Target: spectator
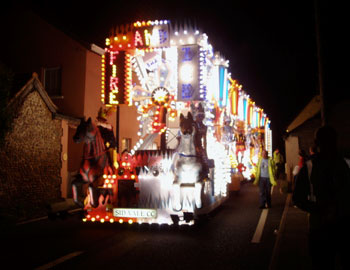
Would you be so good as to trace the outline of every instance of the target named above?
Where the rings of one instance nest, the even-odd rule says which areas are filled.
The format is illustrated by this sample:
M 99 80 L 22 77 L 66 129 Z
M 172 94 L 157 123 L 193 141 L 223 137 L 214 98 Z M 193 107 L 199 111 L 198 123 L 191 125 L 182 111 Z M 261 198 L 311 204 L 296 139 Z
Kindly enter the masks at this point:
M 276 166 L 276 179 L 281 179 L 282 175 L 283 177 L 284 167 L 284 160 L 283 156 L 280 152 L 279 149 L 276 149 L 273 154 L 273 159 Z
M 311 161 L 311 166 L 306 166 L 302 167 L 297 177 L 295 189 L 293 195 L 293 200 L 296 206 L 305 211 L 309 212 L 309 250 L 313 265 L 313 269 L 335 269 L 337 255 L 340 259 L 343 269 L 350 269 L 348 254 L 346 247 L 350 240 L 349 227 L 350 229 L 350 198 L 348 194 L 350 187 L 350 170 L 344 158 L 339 156 L 337 150 L 337 135 L 334 129 L 328 126 L 324 126 L 317 131 L 315 139 L 319 152 Z

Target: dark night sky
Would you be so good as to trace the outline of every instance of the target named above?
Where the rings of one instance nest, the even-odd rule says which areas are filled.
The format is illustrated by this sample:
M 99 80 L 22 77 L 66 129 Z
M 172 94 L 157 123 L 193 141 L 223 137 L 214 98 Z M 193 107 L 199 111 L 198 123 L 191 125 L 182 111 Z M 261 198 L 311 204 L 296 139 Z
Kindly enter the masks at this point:
M 173 22 L 188 20 L 195 23 L 202 31 L 208 34 L 209 39 L 215 50 L 221 52 L 230 62 L 230 71 L 233 78 L 238 80 L 242 85 L 244 89 L 258 105 L 263 108 L 271 120 L 274 139 L 274 146 L 283 146 L 282 136 L 288 125 L 300 111 L 318 91 L 317 59 L 315 25 L 314 0 L 297 1 L 247 1 L 242 0 L 222 1 L 216 0 L 207 4 L 202 1 L 140 1 L 128 0 L 126 1 L 94 1 L 90 3 L 86 1 L 33 1 L 28 5 L 53 24 L 88 42 L 97 44 L 102 47 L 111 27 L 140 20 L 169 19 Z M 348 91 L 346 83 L 346 72 L 339 67 L 348 54 L 345 41 L 347 30 L 345 14 L 346 9 L 334 1 L 321 1 L 320 7 L 322 50 L 325 78 L 325 89 L 341 93 Z

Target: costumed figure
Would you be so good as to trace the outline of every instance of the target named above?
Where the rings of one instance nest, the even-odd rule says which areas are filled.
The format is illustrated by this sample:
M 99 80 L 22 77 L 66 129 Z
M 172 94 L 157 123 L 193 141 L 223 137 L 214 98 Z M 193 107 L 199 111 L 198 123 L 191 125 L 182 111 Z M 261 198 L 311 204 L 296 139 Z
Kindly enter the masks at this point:
M 231 124 L 231 120 L 229 116 L 225 114 L 224 119 L 224 125 L 222 128 L 222 136 L 221 141 L 225 146 L 225 148 L 228 152 L 231 144 L 233 140 L 233 132 L 234 134 L 233 127 L 229 124 Z
M 195 137 L 196 131 L 194 127 L 194 121 L 191 113 L 189 111 L 186 119 L 182 113 L 180 116 L 180 132 L 181 136 L 177 150 L 174 156 L 173 164 L 175 177 L 173 183 L 174 199 L 174 205 L 173 207 L 175 211 L 180 211 L 183 207 L 181 199 L 181 187 L 184 186 L 190 187 L 194 187 L 194 196 L 195 206 L 200 209 L 201 205 L 201 194 L 202 184 L 200 181 L 200 172 L 202 167 L 196 152 Z
M 236 155 L 238 162 L 242 162 L 245 150 L 246 150 L 246 137 L 244 133 L 244 122 L 240 121 L 237 121 L 236 128 L 235 136 L 236 146 Z M 239 154 L 241 154 L 240 158 L 239 155 Z
M 196 154 L 200 161 L 202 165 L 202 169 L 201 171 L 200 178 L 201 180 L 208 177 L 209 169 L 208 163 L 207 148 L 207 126 L 204 125 L 203 121 L 205 117 L 205 114 L 204 109 L 201 103 L 199 103 L 198 108 L 195 109 L 195 119 L 194 123 L 195 131 L 195 140 Z
M 260 156 L 265 148 L 264 130 L 263 129 L 258 132 L 258 136 L 257 139 L 258 137 L 259 150 L 259 154 Z
M 108 123 L 107 117 L 112 113 L 113 108 L 111 107 L 104 109 L 100 106 L 96 120 L 96 124 L 99 130 L 104 141 L 105 146 L 107 151 L 109 152 L 109 156 L 110 162 L 116 168 L 114 169 L 118 169 L 117 155 L 116 146 L 116 139 L 114 134 L 113 127 L 112 125 Z
M 84 142 L 83 153 L 83 157 L 79 171 L 79 177 L 72 182 L 73 199 L 75 203 L 81 207 L 85 206 L 79 199 L 79 186 L 85 183 L 88 184 L 89 200 L 91 207 L 97 207 L 99 203 L 99 199 L 100 195 L 105 196 L 105 199 L 109 199 L 105 194 L 101 194 L 100 191 L 104 191 L 98 187 L 103 186 L 104 182 L 103 175 L 113 173 L 103 139 L 97 126 L 92 123 L 91 118 L 87 119 L 89 120 L 82 119 L 73 138 L 74 142 L 77 143 Z

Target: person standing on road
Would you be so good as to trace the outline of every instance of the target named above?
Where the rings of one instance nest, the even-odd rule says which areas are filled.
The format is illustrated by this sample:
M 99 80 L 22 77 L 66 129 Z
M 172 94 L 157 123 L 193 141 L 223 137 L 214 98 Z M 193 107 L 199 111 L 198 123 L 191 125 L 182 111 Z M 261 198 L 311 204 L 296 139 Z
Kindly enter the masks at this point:
M 284 170 L 284 160 L 283 156 L 280 152 L 279 149 L 276 149 L 273 154 L 273 159 L 276 166 L 276 179 L 280 179 L 282 177 Z
M 272 158 L 269 158 L 266 150 L 262 150 L 262 155 L 259 159 L 257 165 L 257 171 L 256 178 L 254 182 L 255 185 L 259 185 L 259 189 L 260 209 L 269 208 L 271 207 L 271 186 L 273 186 L 277 185 L 274 175 L 275 175 L 275 165 Z
M 337 258 L 339 258 L 343 269 L 350 269 L 350 264 L 347 246 L 350 240 L 350 199 L 349 195 L 350 187 L 350 169 L 344 158 L 340 156 L 337 151 L 337 135 L 335 130 L 329 126 L 323 126 L 316 132 L 315 141 L 318 148 L 319 152 L 309 163 L 302 167 L 296 180 L 296 185 L 293 194 L 293 202 L 299 208 L 305 211 L 309 212 L 309 250 L 312 262 L 313 269 L 325 269 L 329 270 L 336 269 Z

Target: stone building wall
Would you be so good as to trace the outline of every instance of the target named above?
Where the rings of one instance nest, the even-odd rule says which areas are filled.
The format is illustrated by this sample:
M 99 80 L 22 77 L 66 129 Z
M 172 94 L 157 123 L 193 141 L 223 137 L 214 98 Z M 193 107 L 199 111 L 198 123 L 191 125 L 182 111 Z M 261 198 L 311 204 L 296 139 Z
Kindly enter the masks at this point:
M 4 147 L 0 149 L 0 210 L 8 215 L 15 216 L 18 220 L 37 217 L 48 214 L 46 208 L 47 204 L 61 197 L 60 191 L 61 179 L 60 173 L 61 165 L 61 139 L 62 133 L 61 120 L 52 119 L 52 113 L 48 108 L 38 92 L 33 91 L 25 97 L 24 101 L 19 102 L 13 123 L 13 129 L 6 135 Z

